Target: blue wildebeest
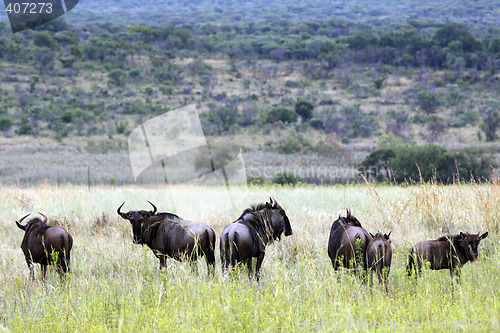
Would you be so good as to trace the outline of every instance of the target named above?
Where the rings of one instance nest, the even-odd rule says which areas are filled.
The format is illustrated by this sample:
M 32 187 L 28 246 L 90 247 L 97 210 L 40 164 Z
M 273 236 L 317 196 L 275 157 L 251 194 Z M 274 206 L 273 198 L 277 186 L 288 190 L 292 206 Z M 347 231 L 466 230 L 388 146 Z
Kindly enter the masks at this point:
M 250 279 L 253 277 L 252 266 L 252 258 L 257 257 L 255 272 L 257 281 L 260 277 L 260 270 L 265 253 L 266 246 L 276 240 L 280 240 L 282 232 L 287 236 L 291 236 L 293 232 L 288 218 L 284 210 L 272 196 L 269 203 L 258 204 L 244 210 L 240 217 L 235 221 L 224 228 L 221 237 L 220 246 L 221 264 L 224 272 L 227 270 L 230 264 L 233 268 L 242 262 L 247 264 Z
M 328 245 L 328 254 L 331 260 L 334 270 L 338 270 L 339 266 L 342 265 L 347 268 L 353 268 L 354 272 L 357 273 L 357 267 L 362 264 L 363 270 L 367 269 L 365 253 L 366 255 L 366 248 L 372 237 L 370 235 L 362 226 L 360 222 L 351 214 L 351 210 L 347 208 L 347 213 L 345 218 L 341 216 L 332 224 Z
M 421 241 L 410 249 L 407 270 L 409 276 L 411 276 L 413 271 L 416 270 L 416 276 L 421 273 L 421 268 L 424 261 L 430 263 L 430 269 L 434 270 L 449 269 L 451 278 L 453 283 L 454 276 L 460 277 L 460 270 L 463 265 L 470 261 L 476 261 L 478 256 L 478 246 L 481 240 L 488 236 L 488 232 L 481 235 L 465 233 L 460 232 L 459 234 L 448 236 L 443 236 L 435 240 Z
M 25 234 L 21 244 L 21 248 L 25 256 L 26 261 L 30 270 L 30 276 L 34 279 L 34 263 L 39 263 L 41 266 L 42 277 L 45 281 L 47 269 L 47 265 L 54 263 L 62 281 L 69 270 L 70 254 L 73 242 L 73 238 L 64 228 L 57 226 L 51 226 L 46 224 L 48 218 L 44 214 L 40 213 L 44 217 L 43 221 L 39 218 L 33 218 L 24 225 L 20 224 L 29 214 L 20 219 L 16 224 L 19 228 L 25 231 Z
M 391 232 L 387 234 L 383 234 L 379 232 L 374 235 L 370 234 L 372 240 L 368 244 L 366 250 L 366 256 L 367 266 L 370 270 L 370 284 L 373 284 L 372 278 L 374 270 L 376 272 L 379 280 L 379 283 L 384 285 L 386 292 L 388 292 L 388 279 L 392 258 L 392 253 L 390 236 Z
M 166 257 L 171 257 L 178 261 L 187 261 L 193 263 L 200 257 L 205 256 L 209 274 L 213 273 L 215 262 L 215 257 L 214 253 L 216 238 L 214 230 L 206 225 L 201 223 L 185 220 L 174 214 L 168 213 L 156 213 L 157 209 L 155 205 L 148 201 L 152 206 L 154 210 L 152 211 L 141 210 L 124 213 L 120 211 L 125 202 L 117 209 L 117 213 L 124 219 L 129 220 L 132 226 L 133 234 L 133 242 L 137 244 L 147 245 L 153 252 L 160 261 L 160 269 L 166 268 Z

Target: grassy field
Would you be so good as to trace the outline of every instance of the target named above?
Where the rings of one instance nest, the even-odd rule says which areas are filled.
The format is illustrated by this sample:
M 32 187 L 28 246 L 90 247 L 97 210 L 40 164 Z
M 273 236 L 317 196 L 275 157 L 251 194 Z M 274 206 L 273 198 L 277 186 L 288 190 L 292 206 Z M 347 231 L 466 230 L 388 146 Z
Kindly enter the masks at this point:
M 442 328 L 467 331 L 498 327 L 500 288 L 500 254 L 499 250 L 500 184 L 495 183 L 443 186 L 429 184 L 420 184 L 404 187 L 387 186 L 279 187 L 256 187 L 233 189 L 234 209 L 225 212 L 217 204 L 223 194 L 224 189 L 180 187 L 165 189 L 151 189 L 136 187 L 93 187 L 90 192 L 83 186 L 40 186 L 32 188 L 3 187 L 0 193 L 0 249 L 0 331 L 25 332 L 164 331 L 209 332 L 219 331 L 288 332 L 302 329 L 322 331 L 374 331 L 378 328 L 432 331 Z M 244 271 L 237 271 L 235 279 L 221 275 L 218 248 L 216 274 L 213 278 L 207 276 L 204 261 L 198 263 L 198 273 L 192 271 L 189 265 L 169 260 L 167 269 L 159 273 L 157 260 L 149 249 L 133 244 L 130 225 L 116 215 L 116 208 L 126 199 L 125 209 L 149 209 L 146 199 L 154 202 L 162 212 L 174 209 L 168 205 L 170 195 L 179 198 L 176 212 L 187 219 L 200 220 L 214 228 L 219 236 L 225 225 L 233 221 L 249 204 L 267 201 L 271 194 L 284 207 L 291 222 L 294 234 L 268 247 L 259 283 L 248 280 Z M 393 258 L 388 295 L 376 283 L 372 288 L 347 272 L 334 273 L 326 251 L 331 224 L 349 206 L 370 233 L 392 231 Z M 73 235 L 72 270 L 66 283 L 61 283 L 54 269 L 49 270 L 47 283 L 40 281 L 40 268 L 36 266 L 36 280 L 31 282 L 20 246 L 23 234 L 13 222 L 26 214 L 39 212 L 49 214 L 49 224 L 63 225 Z M 481 243 L 479 261 L 464 266 L 461 282 L 453 292 L 448 271 L 425 271 L 417 282 L 407 278 L 405 270 L 408 248 L 416 242 L 460 231 L 490 233 Z

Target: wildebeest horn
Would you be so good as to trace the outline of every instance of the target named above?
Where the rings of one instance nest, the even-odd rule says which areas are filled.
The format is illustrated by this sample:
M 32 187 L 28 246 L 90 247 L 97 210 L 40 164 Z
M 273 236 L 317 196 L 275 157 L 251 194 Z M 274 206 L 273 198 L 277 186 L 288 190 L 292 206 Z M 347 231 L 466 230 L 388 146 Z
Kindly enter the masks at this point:
M 346 210 L 347 210 L 346 217 L 348 219 L 352 218 L 351 217 L 351 210 L 349 206 Z
M 388 238 L 389 238 L 392 231 L 392 230 L 386 235 L 388 240 Z
M 123 212 L 122 214 L 121 209 L 125 203 L 124 201 L 118 208 L 117 211 L 118 214 L 124 218 L 125 218 Z
M 37 212 L 44 217 L 44 218 L 43 222 L 46 223 L 48 218 L 47 217 L 47 216 L 40 212 Z
M 155 214 L 157 210 L 157 207 L 152 203 L 148 200 L 148 201 L 152 206 L 154 209 L 155 210 L 151 212 L 151 214 Z
M 24 225 L 24 226 L 20 224 L 24 219 L 30 215 L 31 214 L 27 214 L 18 221 L 16 221 L 16 224 L 19 228 L 24 230 L 26 227 L 26 225 Z
M 272 197 L 270 197 L 271 203 L 271 205 L 273 208 L 277 207 L 278 204 L 276 200 Z

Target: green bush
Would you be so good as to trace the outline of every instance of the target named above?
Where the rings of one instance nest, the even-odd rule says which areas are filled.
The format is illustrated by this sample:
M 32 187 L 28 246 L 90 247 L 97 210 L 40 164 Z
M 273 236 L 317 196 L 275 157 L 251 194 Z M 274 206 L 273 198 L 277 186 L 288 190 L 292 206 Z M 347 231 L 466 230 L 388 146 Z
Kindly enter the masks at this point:
M 491 172 L 491 168 L 497 166 L 491 158 L 488 152 L 480 149 L 468 148 L 463 152 L 459 153 L 455 153 L 448 150 L 435 144 L 427 144 L 420 146 L 415 145 L 407 146 L 400 146 L 394 149 L 380 149 L 373 151 L 362 161 L 358 167 L 358 171 L 374 176 L 378 181 L 390 179 L 398 183 L 421 180 L 428 181 L 435 177 L 437 181 L 447 184 L 453 182 L 459 174 L 464 180 L 469 180 L 470 175 L 476 178 L 488 178 Z
M 281 107 L 274 107 L 267 110 L 263 112 L 261 118 L 264 123 L 274 123 L 280 121 L 284 123 L 294 123 L 297 119 L 297 114 L 293 111 L 286 107 L 279 106 Z
M 319 130 L 323 130 L 324 128 L 324 124 L 322 120 L 317 118 L 313 118 L 309 120 L 308 124 L 312 127 Z
M 8 131 L 11 127 L 13 122 L 12 121 L 10 118 L 2 117 L 0 117 L 0 131 Z

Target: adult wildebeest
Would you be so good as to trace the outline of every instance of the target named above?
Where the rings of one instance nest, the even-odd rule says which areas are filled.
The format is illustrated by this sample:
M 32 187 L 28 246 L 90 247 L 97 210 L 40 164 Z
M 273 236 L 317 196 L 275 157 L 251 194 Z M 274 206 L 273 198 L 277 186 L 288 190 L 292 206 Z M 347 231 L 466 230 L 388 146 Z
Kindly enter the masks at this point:
M 252 279 L 252 258 L 257 257 L 256 268 L 256 279 L 259 280 L 260 276 L 260 269 L 265 253 L 266 246 L 276 240 L 280 240 L 281 236 L 284 230 L 285 236 L 291 236 L 293 232 L 288 218 L 284 210 L 272 196 L 269 203 L 258 204 L 244 210 L 240 217 L 235 221 L 225 227 L 222 233 L 220 243 L 221 263 L 223 271 L 227 271 L 228 266 L 236 267 L 240 263 L 246 263 L 248 268 L 249 276 Z
M 46 224 L 48 218 L 44 214 L 40 213 L 44 217 L 43 221 L 38 218 L 33 218 L 24 225 L 20 224 L 29 214 L 20 219 L 16 224 L 19 228 L 25 231 L 25 234 L 21 244 L 21 248 L 25 256 L 26 261 L 30 270 L 30 276 L 34 279 L 34 263 L 39 263 L 41 266 L 42 277 L 45 281 L 47 269 L 47 265 L 54 263 L 60 276 L 61 280 L 64 279 L 66 272 L 69 271 L 70 253 L 73 242 L 72 236 L 63 228 L 58 226 L 51 226 Z
M 458 279 L 460 276 L 460 268 L 469 261 L 476 261 L 478 256 L 478 246 L 481 240 L 488 236 L 488 232 L 481 235 L 465 233 L 460 232 L 460 234 L 449 236 L 443 236 L 435 240 L 424 241 L 417 244 L 410 249 L 408 265 L 407 267 L 408 275 L 411 276 L 414 269 L 417 273 L 416 276 L 421 273 L 421 269 L 423 261 L 429 261 L 431 270 L 449 269 L 452 282 L 456 273 Z
M 345 218 L 340 216 L 332 225 L 328 245 L 328 254 L 332 262 L 334 270 L 338 270 L 340 264 L 347 268 L 353 268 L 356 274 L 358 265 L 363 264 L 363 269 L 367 269 L 365 254 L 367 245 L 372 240 L 370 234 L 362 227 L 360 222 L 351 214 L 351 210 L 347 208 L 347 214 Z
M 384 285 L 387 293 L 388 291 L 388 286 L 387 282 L 390 270 L 392 255 L 391 243 L 390 236 L 391 232 L 388 234 L 383 234 L 379 232 L 374 235 L 370 234 L 372 240 L 368 244 L 366 250 L 366 259 L 368 268 L 371 270 L 370 275 L 370 284 L 373 285 L 372 275 L 373 277 L 373 271 L 376 271 L 379 281 L 379 283 Z
M 120 212 L 125 202 L 117 209 L 117 213 L 123 218 L 130 221 L 132 225 L 133 235 L 133 242 L 137 244 L 147 245 L 153 252 L 160 261 L 160 269 L 166 267 L 166 257 L 170 257 L 180 261 L 186 260 L 192 263 L 198 259 L 198 257 L 205 256 L 209 274 L 212 274 L 215 264 L 215 257 L 214 253 L 216 238 L 214 230 L 206 225 L 201 223 L 185 220 L 174 214 L 168 213 L 156 213 L 157 209 L 155 205 L 148 201 L 154 209 L 153 211 L 139 210 L 141 211 L 130 211 L 126 213 Z

